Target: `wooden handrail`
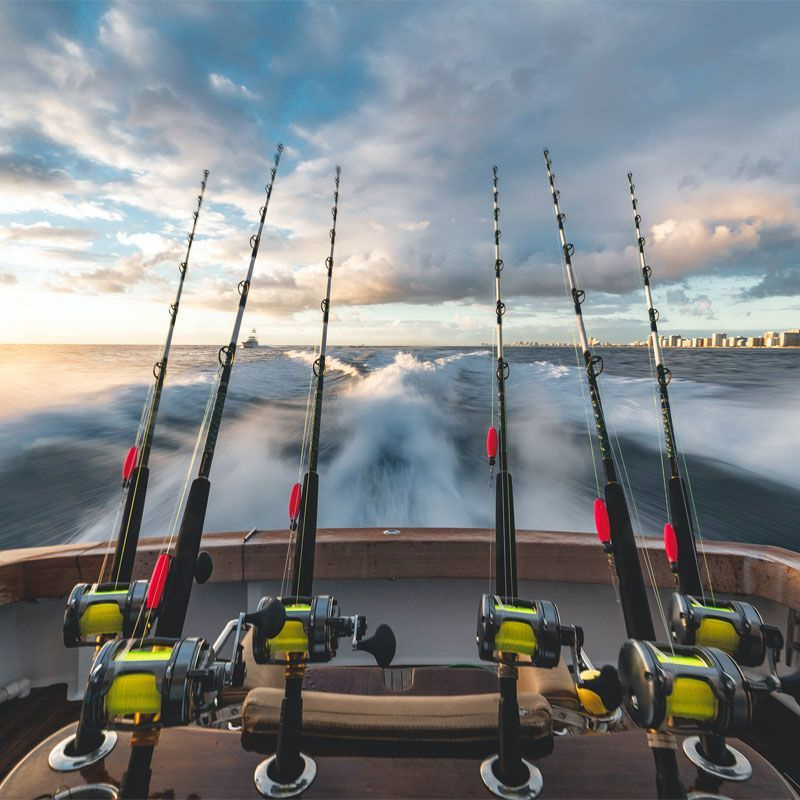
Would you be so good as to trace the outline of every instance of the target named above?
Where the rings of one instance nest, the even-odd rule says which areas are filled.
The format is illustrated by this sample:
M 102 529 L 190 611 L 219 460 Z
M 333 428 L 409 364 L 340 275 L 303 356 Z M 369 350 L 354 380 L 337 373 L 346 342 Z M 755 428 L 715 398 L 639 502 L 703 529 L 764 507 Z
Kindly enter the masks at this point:
M 485 529 L 404 528 L 399 535 L 385 535 L 382 529 L 320 529 L 317 540 L 316 575 L 321 579 L 440 578 L 486 578 L 489 553 L 489 536 Z M 76 582 L 96 580 L 103 559 L 105 545 L 89 543 L 60 545 L 0 551 L 0 605 L 65 596 Z M 800 607 L 800 554 L 780 548 L 721 542 L 707 542 L 705 549 L 716 592 L 765 598 L 796 609 Z M 593 534 L 539 531 L 517 531 L 519 580 L 605 584 L 610 580 L 606 559 Z M 202 547 L 212 555 L 215 564 L 211 582 L 281 580 L 286 555 L 287 531 L 259 531 L 245 542 L 246 532 L 205 534 Z M 674 583 L 659 539 L 649 539 L 646 546 L 659 586 L 669 588 Z M 162 539 L 142 539 L 134 572 L 135 578 L 148 576 L 162 544 Z

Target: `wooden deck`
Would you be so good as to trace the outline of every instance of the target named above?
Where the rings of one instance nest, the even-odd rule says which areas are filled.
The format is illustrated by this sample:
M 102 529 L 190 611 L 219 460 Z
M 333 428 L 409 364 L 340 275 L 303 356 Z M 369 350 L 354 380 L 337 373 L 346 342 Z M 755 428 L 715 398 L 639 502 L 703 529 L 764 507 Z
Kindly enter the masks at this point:
M 479 759 L 348 757 L 317 756 L 317 779 L 303 797 L 311 798 L 414 798 L 477 798 L 484 800 L 491 797 L 479 778 Z M 558 739 L 553 754 L 537 763 L 544 776 L 543 799 L 589 798 L 624 800 L 655 797 L 654 770 L 643 731 Z M 154 759 L 150 798 L 214 798 L 260 798 L 253 784 L 253 773 L 262 756 L 242 750 L 237 732 L 196 729 L 164 729 Z M 88 782 L 118 784 L 127 765 L 129 736 L 121 733 L 117 747 L 105 761 L 78 773 L 55 773 L 47 766 L 47 755 L 51 747 L 75 728 L 71 725 L 42 743 L 2 786 L 2 798 L 36 798 L 50 794 L 57 788 L 75 787 Z M 738 741 L 733 744 L 747 755 L 754 767 L 754 777 L 745 784 L 725 784 L 723 793 L 732 798 L 772 798 L 782 800 L 797 797 L 782 778 L 754 751 Z M 695 781 L 695 770 L 685 758 L 680 757 L 681 769 L 688 788 Z

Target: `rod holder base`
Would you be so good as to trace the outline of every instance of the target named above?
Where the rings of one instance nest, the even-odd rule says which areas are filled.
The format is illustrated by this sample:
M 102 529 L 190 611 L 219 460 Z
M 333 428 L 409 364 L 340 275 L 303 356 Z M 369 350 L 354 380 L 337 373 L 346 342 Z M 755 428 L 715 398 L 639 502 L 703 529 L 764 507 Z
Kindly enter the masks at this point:
M 316 775 L 316 763 L 309 757 L 300 752 L 300 757 L 303 762 L 303 769 L 298 777 L 287 783 L 280 783 L 271 778 L 269 773 L 277 759 L 274 755 L 260 763 L 254 773 L 254 780 L 256 788 L 263 797 L 272 798 L 293 798 L 305 792 L 314 780 Z
M 483 782 L 490 792 L 497 797 L 507 800 L 532 800 L 538 797 L 543 787 L 543 780 L 540 770 L 531 763 L 524 759 L 522 761 L 529 771 L 529 779 L 519 786 L 510 786 L 503 783 L 496 777 L 494 768 L 500 758 L 495 755 L 483 761 L 480 770 Z
M 701 751 L 701 741 L 699 736 L 692 736 L 685 739 L 683 743 L 683 749 L 688 759 L 696 766 L 704 772 L 723 781 L 742 782 L 749 780 L 753 772 L 751 764 L 743 754 L 726 744 L 727 753 L 733 758 L 733 763 L 729 765 L 720 765 L 709 760 Z
M 728 796 L 700 790 L 696 790 L 687 792 L 687 800 L 732 800 Z
M 117 742 L 117 734 L 113 731 L 102 731 L 103 740 L 98 748 L 85 754 L 75 755 L 70 753 L 71 748 L 75 741 L 75 735 L 71 735 L 60 742 L 50 751 L 48 758 L 49 765 L 54 771 L 65 772 L 76 771 L 100 761 L 106 757 L 114 748 Z
M 63 789 L 57 792 L 53 796 L 53 800 L 118 800 L 119 794 L 118 788 L 110 784 L 98 783 Z

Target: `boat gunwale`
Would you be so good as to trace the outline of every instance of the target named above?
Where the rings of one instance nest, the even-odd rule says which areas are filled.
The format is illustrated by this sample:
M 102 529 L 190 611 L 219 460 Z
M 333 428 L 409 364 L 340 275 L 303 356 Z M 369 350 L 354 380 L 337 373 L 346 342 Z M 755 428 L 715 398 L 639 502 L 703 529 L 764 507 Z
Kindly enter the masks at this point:
M 319 579 L 485 579 L 490 544 L 487 529 L 445 528 L 403 528 L 399 535 L 388 536 L 379 528 L 319 529 L 317 543 L 316 568 Z M 76 583 L 95 581 L 108 545 L 106 543 L 76 543 L 0 551 L 0 605 L 66 596 Z M 777 547 L 718 541 L 705 543 L 705 554 L 716 592 L 763 598 L 791 608 L 800 608 L 800 554 Z M 549 582 L 604 584 L 609 582 L 607 559 L 592 533 L 521 530 L 517 531 L 519 579 Z M 280 580 L 288 541 L 287 530 L 258 530 L 254 532 L 205 533 L 201 547 L 213 556 L 214 566 L 211 583 Z M 658 587 L 669 589 L 675 585 L 659 538 L 648 538 L 645 543 Z M 133 577 L 148 577 L 164 542 L 162 537 L 141 539 Z M 645 583 L 652 585 L 645 563 Z

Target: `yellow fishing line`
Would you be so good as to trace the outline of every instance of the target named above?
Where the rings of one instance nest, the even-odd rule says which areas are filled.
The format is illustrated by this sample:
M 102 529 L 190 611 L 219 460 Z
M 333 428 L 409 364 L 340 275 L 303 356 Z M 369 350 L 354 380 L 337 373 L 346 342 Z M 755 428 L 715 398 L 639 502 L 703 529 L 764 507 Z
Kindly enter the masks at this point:
M 730 622 L 711 618 L 706 618 L 701 621 L 696 634 L 696 644 L 706 647 L 716 647 L 732 655 L 738 650 L 740 639 L 736 629 Z
M 105 710 L 109 719 L 136 714 L 158 714 L 161 709 L 161 696 L 157 687 L 155 675 L 151 673 L 133 673 L 135 674 L 120 675 L 115 678 L 110 687 L 105 699 Z
M 531 626 L 523 622 L 508 620 L 502 622 L 495 638 L 494 648 L 496 652 L 512 652 L 525 655 L 533 655 L 536 647 L 536 637 Z
M 104 634 L 115 634 L 121 632 L 123 627 L 123 618 L 118 605 L 115 601 L 91 604 L 86 608 L 79 621 L 79 629 L 81 637 L 94 636 Z
M 717 714 L 717 701 L 709 684 L 700 679 L 685 677 L 675 677 L 673 689 L 667 699 L 667 715 L 674 717 L 703 721 L 714 719 Z
M 308 638 L 302 624 L 299 620 L 287 620 L 283 628 L 277 636 L 268 640 L 269 648 L 271 652 L 275 652 L 304 653 L 309 651 Z

